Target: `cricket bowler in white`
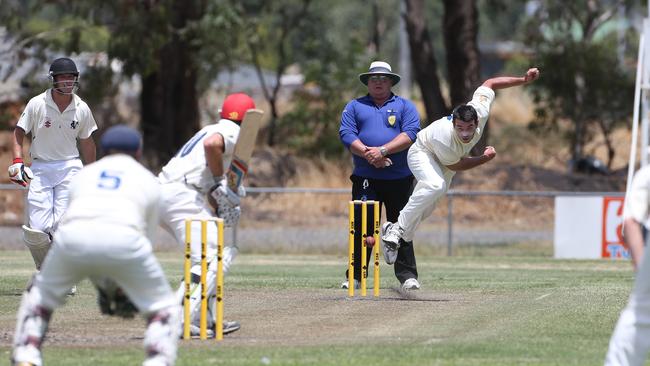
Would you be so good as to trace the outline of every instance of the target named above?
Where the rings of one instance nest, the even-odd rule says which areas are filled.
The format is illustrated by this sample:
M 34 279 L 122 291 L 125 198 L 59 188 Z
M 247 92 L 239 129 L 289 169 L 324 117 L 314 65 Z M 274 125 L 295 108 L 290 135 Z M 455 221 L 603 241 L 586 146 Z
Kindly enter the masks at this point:
M 605 366 L 621 366 L 644 365 L 650 346 L 650 252 L 644 248 L 644 225 L 650 217 L 650 166 L 645 166 L 636 173 L 633 179 L 631 188 L 626 201 L 623 236 L 632 256 L 632 263 L 636 271 L 636 279 L 627 305 L 621 313 L 611 338 L 605 361 Z
M 91 135 L 98 127 L 87 104 L 75 94 L 78 85 L 79 73 L 74 62 L 68 58 L 60 58 L 53 61 L 49 70 L 49 77 L 53 86 L 29 101 L 18 121 L 14 131 L 13 150 L 13 162 L 8 171 L 10 178 L 14 183 L 24 186 L 29 185 L 27 200 L 28 226 L 23 226 L 25 244 L 29 249 L 38 271 L 49 249 L 52 236 L 68 204 L 68 191 L 71 180 L 83 166 L 80 154 L 86 164 L 94 162 L 96 158 L 96 147 Z M 23 143 L 26 134 L 31 134 L 31 145 L 29 153 L 31 158 L 31 167 L 25 166 L 23 158 Z M 80 149 L 77 148 L 78 140 Z
M 382 247 L 386 263 L 394 264 L 401 240 L 412 241 L 415 232 L 421 221 L 432 213 L 437 201 L 445 195 L 456 171 L 468 170 L 492 160 L 497 154 L 493 146 L 487 146 L 481 156 L 470 157 L 469 153 L 479 140 L 483 132 L 489 116 L 491 105 L 495 97 L 495 90 L 526 84 L 539 78 L 539 70 L 531 67 L 523 77 L 497 77 L 486 80 L 474 93 L 471 101 L 466 104 L 456 107 L 450 116 L 444 117 L 432 123 L 417 134 L 416 142 L 410 147 L 407 158 L 409 167 L 418 182 L 407 204 L 401 211 L 396 223 L 385 222 L 382 228 Z
M 137 162 L 141 152 L 141 135 L 127 126 L 114 126 L 107 130 L 100 139 L 102 151 L 109 155 L 82 169 L 71 182 L 69 206 L 54 235 L 53 244 L 39 272 L 23 296 L 19 310 L 13 346 L 12 365 L 41 366 L 43 362 L 40 349 L 53 311 L 64 304 L 68 288 L 85 278 L 89 278 L 98 288 L 103 295 L 116 296 L 114 287 L 102 287 L 109 281 L 113 282 L 126 297 L 147 320 L 147 328 L 143 339 L 146 355 L 145 366 L 169 366 L 175 363 L 180 327 L 180 306 L 152 250 L 151 242 L 159 224 L 158 213 L 160 198 L 160 187 L 154 175 Z M 117 313 L 129 318 L 133 313 Z
M 185 244 L 185 220 L 189 218 L 206 217 L 215 217 L 215 206 L 218 201 L 216 216 L 224 219 L 225 226 L 233 226 L 237 224 L 240 213 L 240 197 L 245 196 L 242 185 L 240 192 L 233 192 L 228 188 L 225 173 L 230 165 L 238 138 L 241 124 L 247 110 L 256 108 L 254 102 L 247 94 L 238 93 L 227 96 L 221 108 L 221 119 L 215 124 L 208 125 L 195 134 L 163 168 L 158 178 L 162 186 L 161 218 L 162 226 L 172 234 L 180 244 Z M 193 279 L 191 289 L 190 306 L 192 315 L 191 334 L 198 334 L 200 315 L 200 287 L 199 283 L 200 269 L 201 237 L 200 222 L 194 222 L 192 228 L 191 256 Z M 207 257 L 209 265 L 209 272 L 207 276 L 207 291 L 209 299 L 216 295 L 216 276 L 217 226 L 211 223 L 208 227 Z M 227 272 L 236 254 L 235 242 L 223 248 L 223 271 Z M 224 335 L 240 328 L 239 322 L 224 322 Z M 214 316 L 208 316 L 208 336 L 214 336 Z M 177 292 L 179 304 L 183 297 L 185 283 L 181 283 Z M 214 314 L 214 301 L 207 301 L 210 305 L 209 313 Z

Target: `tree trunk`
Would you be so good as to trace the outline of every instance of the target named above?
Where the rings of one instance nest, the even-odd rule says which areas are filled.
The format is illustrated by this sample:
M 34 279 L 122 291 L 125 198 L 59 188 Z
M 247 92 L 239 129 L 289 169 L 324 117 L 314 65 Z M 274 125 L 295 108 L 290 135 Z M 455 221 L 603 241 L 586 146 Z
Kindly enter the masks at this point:
M 280 24 L 278 36 L 275 39 L 271 34 L 269 39 L 261 39 L 258 37 L 253 38 L 249 37 L 247 41 L 251 55 L 251 61 L 255 69 L 265 98 L 270 106 L 271 112 L 271 116 L 267 130 L 267 145 L 274 146 L 276 142 L 276 132 L 278 117 L 278 109 L 277 105 L 278 97 L 281 86 L 280 82 L 283 74 L 291 61 L 288 47 L 291 47 L 288 41 L 292 32 L 298 31 L 309 14 L 311 0 L 302 0 L 300 8 L 296 10 L 294 5 L 286 4 L 276 10 L 279 14 L 280 19 L 279 24 Z M 274 45 L 271 47 L 277 50 L 277 63 L 275 69 L 275 82 L 270 91 L 267 86 L 264 77 L 258 50 L 258 42 L 265 42 Z
M 452 108 L 470 101 L 474 91 L 480 84 L 480 74 L 479 53 L 477 41 L 478 25 L 478 15 L 475 0 L 444 0 L 444 6 L 445 10 L 443 28 L 444 37 L 447 59 L 450 94 Z M 481 155 L 487 143 L 488 133 L 487 124 L 481 138 L 472 151 L 472 155 Z
M 371 29 L 372 37 L 371 42 L 369 47 L 371 52 L 375 55 L 380 55 L 382 33 L 381 20 L 379 10 L 379 5 L 376 0 L 372 2 L 372 25 Z
M 414 77 L 420 88 L 427 116 L 426 117 L 427 124 L 447 114 L 449 110 L 442 95 L 440 88 L 440 82 L 437 73 L 437 62 L 434 55 L 433 48 L 424 18 L 424 4 L 423 0 L 404 0 L 406 4 L 406 14 L 404 14 L 411 52 L 411 57 L 414 73 Z
M 180 37 L 178 32 L 173 32 L 168 43 L 158 51 L 158 68 L 155 72 L 143 77 L 140 99 L 141 105 L 142 127 L 145 143 L 145 157 L 148 164 L 153 168 L 158 168 L 167 162 L 176 152 L 200 127 L 199 118 L 198 95 L 196 88 L 197 74 L 197 65 L 193 62 L 195 49 Z M 188 21 L 199 19 L 204 11 L 204 1 L 189 1 L 175 0 L 173 7 L 175 17 L 172 25 L 175 30 L 183 28 Z
M 480 84 L 480 75 L 479 54 L 477 41 L 478 23 L 478 17 L 475 0 L 444 0 L 445 9 L 443 30 L 447 59 L 451 103 L 453 107 L 469 101 L 474 91 Z
M 585 136 L 586 122 L 583 113 L 579 108 L 575 115 L 575 126 L 574 135 L 572 141 L 572 160 L 573 164 L 571 164 L 572 172 L 576 172 L 577 163 L 583 156 L 583 152 L 585 141 Z M 582 73 L 578 73 L 574 76 L 575 90 L 575 105 L 580 106 L 584 105 L 584 97 L 586 93 L 585 88 L 585 79 Z

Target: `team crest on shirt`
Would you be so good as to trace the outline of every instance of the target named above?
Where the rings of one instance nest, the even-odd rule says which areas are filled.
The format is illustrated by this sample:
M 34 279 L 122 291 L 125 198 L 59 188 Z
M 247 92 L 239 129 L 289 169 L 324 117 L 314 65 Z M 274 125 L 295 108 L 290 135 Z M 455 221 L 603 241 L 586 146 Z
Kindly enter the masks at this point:
M 52 124 L 50 120 L 46 120 L 44 124 L 45 127 L 47 128 L 51 127 Z
M 74 129 L 75 129 L 79 126 L 79 122 L 77 121 L 75 121 L 73 120 L 70 125 L 71 128 Z
M 388 118 L 388 122 L 390 126 L 394 126 L 396 121 L 396 116 L 394 115 L 389 115 Z
M 488 98 L 486 96 L 482 95 L 480 96 L 480 100 L 482 103 L 486 103 L 488 100 Z

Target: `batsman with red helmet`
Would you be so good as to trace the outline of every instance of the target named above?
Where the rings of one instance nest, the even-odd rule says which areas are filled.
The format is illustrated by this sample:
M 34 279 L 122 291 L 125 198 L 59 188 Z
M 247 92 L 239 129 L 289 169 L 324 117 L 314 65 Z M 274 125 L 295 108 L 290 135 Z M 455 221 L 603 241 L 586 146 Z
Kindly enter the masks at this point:
M 242 121 L 247 110 L 256 108 L 252 98 L 242 93 L 227 95 L 223 103 L 220 114 L 221 118 L 217 123 L 206 126 L 195 134 L 163 168 L 158 178 L 162 186 L 161 221 L 164 228 L 172 234 L 181 245 L 185 242 L 185 220 L 189 218 L 212 217 L 217 216 L 224 219 L 226 226 L 235 225 L 239 218 L 240 210 L 239 199 L 245 195 L 243 187 L 237 192 L 232 192 L 228 186 L 225 174 L 232 160 Z M 191 256 L 193 277 L 197 278 L 197 283 L 191 283 L 192 293 L 190 301 L 192 317 L 191 333 L 199 335 L 200 291 L 197 291 L 201 257 L 200 228 L 199 221 L 192 228 Z M 208 298 L 215 295 L 217 236 L 217 225 L 208 225 L 208 264 L 207 288 Z M 223 268 L 225 274 L 236 254 L 236 247 L 233 243 L 225 245 L 223 253 Z M 224 334 L 237 330 L 240 325 L 236 322 L 224 322 Z M 180 302 L 184 293 L 184 283 L 181 283 L 177 294 Z M 209 316 L 209 335 L 214 336 L 212 316 Z M 220 202 L 218 209 L 209 202 Z M 210 313 L 214 314 L 214 309 L 209 309 Z

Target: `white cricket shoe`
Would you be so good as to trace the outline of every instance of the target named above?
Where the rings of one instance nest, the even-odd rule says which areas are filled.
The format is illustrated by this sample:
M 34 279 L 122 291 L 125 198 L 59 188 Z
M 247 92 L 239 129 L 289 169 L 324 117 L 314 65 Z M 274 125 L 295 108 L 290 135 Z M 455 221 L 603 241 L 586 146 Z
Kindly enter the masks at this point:
M 223 320 L 223 333 L 224 335 L 232 333 L 240 329 L 241 327 L 240 323 L 236 321 L 227 321 Z M 190 328 L 190 333 L 192 337 L 196 337 L 200 336 L 200 327 L 191 323 Z M 214 327 L 209 327 L 211 328 L 206 329 L 206 334 L 208 338 L 214 338 L 215 334 Z
M 420 284 L 417 279 L 413 278 L 409 278 L 402 284 L 401 288 L 404 290 L 416 290 L 420 289 Z
M 392 265 L 396 261 L 400 244 L 399 244 L 404 230 L 396 223 L 385 222 L 382 226 L 381 232 L 382 234 L 381 238 L 382 240 L 382 249 L 385 260 L 387 264 Z
M 346 280 L 345 281 L 341 283 L 341 289 L 349 289 L 349 282 L 350 281 Z M 355 279 L 354 282 L 355 289 L 360 289 L 360 283 L 359 281 Z

